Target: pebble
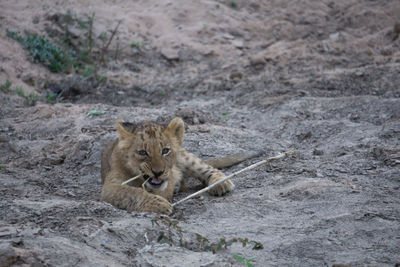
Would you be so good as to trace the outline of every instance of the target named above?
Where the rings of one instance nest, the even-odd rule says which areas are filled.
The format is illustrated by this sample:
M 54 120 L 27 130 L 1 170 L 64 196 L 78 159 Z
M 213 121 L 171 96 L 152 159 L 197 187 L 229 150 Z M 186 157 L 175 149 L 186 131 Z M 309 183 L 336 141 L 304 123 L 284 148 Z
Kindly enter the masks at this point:
M 233 41 L 232 42 L 232 43 L 235 47 L 239 49 L 243 49 L 244 47 L 244 42 L 241 40 L 235 40 Z
M 329 38 L 333 41 L 337 41 L 339 38 L 339 32 L 335 32 L 337 33 L 333 33 L 329 35 Z
M 265 60 L 264 56 L 260 55 L 256 55 L 254 56 L 250 56 L 249 58 L 250 64 L 254 66 L 259 65 L 264 65 L 266 64 L 266 60 Z
M 358 71 L 354 74 L 359 77 L 364 75 L 364 72 L 360 71 Z
M 174 61 L 179 60 L 179 55 L 177 50 L 170 48 L 162 48 L 161 51 L 162 56 L 164 56 L 167 60 Z
M 234 36 L 228 33 L 226 33 L 222 35 L 222 37 L 229 40 L 233 40 L 234 38 Z
M 231 80 L 237 79 L 240 80 L 243 78 L 243 74 L 240 72 L 232 72 L 229 77 L 230 77 Z

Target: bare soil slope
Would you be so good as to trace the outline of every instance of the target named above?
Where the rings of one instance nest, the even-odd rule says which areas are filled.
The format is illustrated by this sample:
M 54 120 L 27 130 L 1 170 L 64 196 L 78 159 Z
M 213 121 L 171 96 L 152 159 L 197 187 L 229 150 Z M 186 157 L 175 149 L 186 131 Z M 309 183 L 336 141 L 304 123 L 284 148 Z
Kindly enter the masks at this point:
M 0 6 L 0 173 L 0 266 L 240 266 L 244 265 L 234 255 L 254 259 L 255 266 L 331 266 L 335 264 L 354 266 L 393 266 L 400 263 L 400 5 L 397 0 L 389 1 L 258 1 L 126 1 L 51 1 L 34 0 L 30 1 L 1 1 Z M 243 150 L 265 150 L 265 158 L 289 150 L 295 150 L 298 156 L 272 163 L 234 178 L 236 189 L 233 193 L 220 198 L 205 195 L 179 205 L 170 217 L 139 213 L 128 213 L 101 202 L 100 155 L 106 143 L 116 137 L 114 122 L 119 116 L 131 121 L 153 120 L 164 121 L 180 115 L 188 126 L 184 144 L 187 149 L 204 158 L 227 155 Z M 68 73 L 54 74 L 42 65 L 34 63 L 28 52 L 16 41 L 7 36 L 7 31 L 32 32 L 56 41 L 64 32 L 62 21 L 68 11 L 80 19 L 96 14 L 92 31 L 97 36 L 104 32 L 109 33 L 121 22 L 107 52 L 105 64 L 97 64 L 96 71 L 101 80 L 72 70 Z M 53 104 L 45 97 L 28 101 L 16 88 L 39 95 L 56 94 L 58 103 Z M 202 187 L 193 180 L 188 190 L 175 196 L 175 201 Z M 244 238 L 262 243 L 263 249 L 252 249 L 257 242 L 241 246 Z M 79 28 L 70 29 L 78 41 L 86 32 Z M 262 158 L 258 158 L 224 171 L 230 173 Z M 92 110 L 102 111 L 89 117 Z M 6 91 L 6 80 L 12 84 Z M 239 242 L 227 244 L 236 238 Z

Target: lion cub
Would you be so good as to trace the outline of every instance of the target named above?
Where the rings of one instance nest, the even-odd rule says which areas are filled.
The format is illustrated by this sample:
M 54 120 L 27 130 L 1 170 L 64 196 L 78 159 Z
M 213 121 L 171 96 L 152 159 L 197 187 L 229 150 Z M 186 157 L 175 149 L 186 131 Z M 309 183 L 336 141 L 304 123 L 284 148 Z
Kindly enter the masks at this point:
M 197 178 L 207 186 L 225 177 L 223 173 L 187 151 L 181 147 L 184 134 L 184 123 L 181 118 L 175 118 L 166 126 L 159 125 L 149 122 L 139 124 L 117 121 L 116 127 L 119 135 L 118 139 L 108 144 L 102 155 L 101 166 L 101 172 L 103 184 L 100 200 L 108 202 L 117 207 L 129 211 L 144 211 L 168 214 L 172 213 L 171 201 L 174 193 L 179 190 L 183 176 L 189 176 Z M 237 154 L 232 157 L 213 160 L 208 162 L 218 168 L 230 166 L 255 155 L 256 154 Z M 220 196 L 235 189 L 233 183 L 228 180 L 208 191 L 213 195 Z M 126 185 L 120 184 L 137 174 L 142 176 Z M 141 187 L 144 182 L 146 190 Z

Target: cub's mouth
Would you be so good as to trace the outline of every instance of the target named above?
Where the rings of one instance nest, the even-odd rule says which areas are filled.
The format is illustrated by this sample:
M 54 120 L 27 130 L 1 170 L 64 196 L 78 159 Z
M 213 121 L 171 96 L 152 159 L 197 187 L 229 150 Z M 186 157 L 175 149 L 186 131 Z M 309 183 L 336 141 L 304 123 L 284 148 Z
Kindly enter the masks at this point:
M 161 186 L 164 182 L 165 181 L 154 177 L 152 178 L 147 182 L 154 186 Z
M 167 180 L 163 180 L 155 177 L 150 178 L 150 180 L 148 175 L 144 175 L 144 177 L 142 178 L 149 179 L 146 185 L 148 187 L 152 188 L 152 189 L 161 191 L 165 190 L 168 184 L 168 182 Z

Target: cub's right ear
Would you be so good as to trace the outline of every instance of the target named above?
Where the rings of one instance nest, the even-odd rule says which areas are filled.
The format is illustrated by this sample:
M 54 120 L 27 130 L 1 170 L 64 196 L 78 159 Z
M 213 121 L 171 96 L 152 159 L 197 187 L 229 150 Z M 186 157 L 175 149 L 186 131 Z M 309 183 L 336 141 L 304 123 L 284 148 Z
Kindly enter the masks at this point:
M 122 118 L 119 118 L 116 122 L 116 128 L 121 139 L 125 139 L 133 136 L 133 134 L 126 129 L 124 124 L 126 124 Z
M 131 123 L 123 122 L 125 121 L 121 118 L 117 120 L 116 125 L 117 130 L 119 135 L 119 139 L 118 144 L 119 149 L 128 149 L 132 143 L 132 139 L 134 138 L 134 135 L 128 130 L 130 125 L 131 127 L 132 125 Z

